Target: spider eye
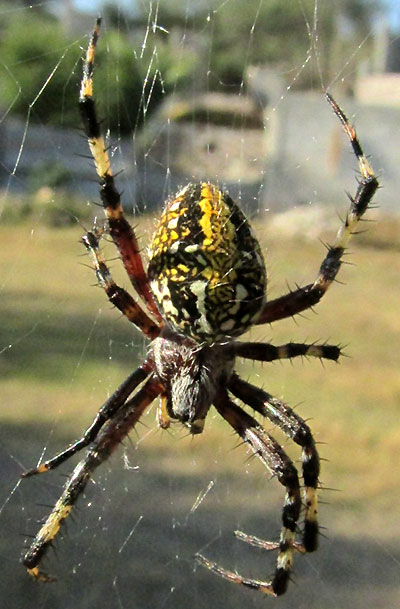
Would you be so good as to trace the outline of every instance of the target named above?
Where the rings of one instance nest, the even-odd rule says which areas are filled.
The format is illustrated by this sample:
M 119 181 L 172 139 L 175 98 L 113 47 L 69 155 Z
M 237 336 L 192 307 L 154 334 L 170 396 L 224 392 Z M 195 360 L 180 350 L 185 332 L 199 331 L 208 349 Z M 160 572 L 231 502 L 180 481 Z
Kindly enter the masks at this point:
M 228 194 L 208 183 L 188 185 L 166 205 L 150 247 L 150 260 L 148 273 L 152 290 L 163 318 L 174 330 L 199 342 L 211 342 L 244 333 L 255 321 L 265 300 L 266 276 L 265 266 L 259 244 L 245 216 Z

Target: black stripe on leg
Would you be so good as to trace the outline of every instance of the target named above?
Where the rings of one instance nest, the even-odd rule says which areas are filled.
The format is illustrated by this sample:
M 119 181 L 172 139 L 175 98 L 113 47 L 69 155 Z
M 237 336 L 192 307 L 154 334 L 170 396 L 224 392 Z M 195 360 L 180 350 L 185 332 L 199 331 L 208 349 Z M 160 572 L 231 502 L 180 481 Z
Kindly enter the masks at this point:
M 21 562 L 27 567 L 29 574 L 39 581 L 51 581 L 53 578 L 40 570 L 39 565 L 58 533 L 65 520 L 70 514 L 77 500 L 82 493 L 96 468 L 107 459 L 119 446 L 122 441 L 135 425 L 151 402 L 165 389 L 154 377 L 150 377 L 143 387 L 114 414 L 113 418 L 108 421 L 100 431 L 95 441 L 87 451 L 86 456 L 79 462 L 65 486 L 62 494 L 29 548 Z
M 302 447 L 302 470 L 305 487 L 304 492 L 305 512 L 304 525 L 303 544 L 308 552 L 316 551 L 318 543 L 318 513 L 317 490 L 319 481 L 320 463 L 318 454 L 310 428 L 300 416 L 287 404 L 261 389 L 256 387 L 242 380 L 237 374 L 233 374 L 230 379 L 228 387 L 233 394 L 279 427 L 289 437 L 297 444 Z
M 267 343 L 239 342 L 235 341 L 231 347 L 234 352 L 235 356 L 238 356 L 254 360 L 266 362 L 282 359 L 290 359 L 301 356 L 322 358 L 337 361 L 341 354 L 341 350 L 339 346 L 335 345 L 319 345 L 314 343 L 310 344 L 297 343 L 291 342 L 283 345 L 277 346 Z
M 83 127 L 86 135 L 88 139 L 98 139 L 101 135 L 101 130 L 100 125 L 97 119 L 94 100 L 90 97 L 85 97 L 79 100 L 79 109 L 81 117 Z
M 286 493 L 282 513 L 282 524 L 276 570 L 272 583 L 268 585 L 273 591 L 275 595 L 283 594 L 287 587 L 292 566 L 296 529 L 301 507 L 300 490 L 297 470 L 278 442 L 259 425 L 256 420 L 232 402 L 227 396 L 222 395 L 215 401 L 215 406 L 221 415 L 250 447 L 263 463 L 286 489 Z M 256 580 L 247 580 L 251 586 L 257 587 L 260 583 Z

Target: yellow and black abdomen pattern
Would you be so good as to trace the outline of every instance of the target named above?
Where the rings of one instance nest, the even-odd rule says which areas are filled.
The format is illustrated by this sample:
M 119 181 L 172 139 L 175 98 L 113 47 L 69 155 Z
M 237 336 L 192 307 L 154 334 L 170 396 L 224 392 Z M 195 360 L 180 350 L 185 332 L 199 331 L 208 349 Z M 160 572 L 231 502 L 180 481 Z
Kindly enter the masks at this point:
M 191 338 L 197 342 L 212 342 L 241 334 L 256 321 L 265 299 L 266 279 L 266 270 L 259 244 L 245 216 L 228 194 L 208 183 L 188 185 L 167 203 L 150 247 L 150 259 L 148 273 L 152 290 L 163 318 L 172 329 Z

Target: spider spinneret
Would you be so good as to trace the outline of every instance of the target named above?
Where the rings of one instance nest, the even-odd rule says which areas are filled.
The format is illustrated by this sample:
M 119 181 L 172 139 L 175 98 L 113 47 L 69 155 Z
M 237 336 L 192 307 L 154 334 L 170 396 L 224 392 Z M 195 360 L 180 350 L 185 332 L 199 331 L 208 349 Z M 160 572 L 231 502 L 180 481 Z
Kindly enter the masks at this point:
M 306 422 L 283 401 L 241 379 L 234 369 L 237 356 L 263 362 L 302 356 L 339 360 L 340 348 L 334 345 L 292 343 L 277 346 L 267 343 L 241 342 L 236 339 L 254 324 L 270 323 L 292 316 L 317 304 L 335 279 L 348 243 L 378 188 L 378 181 L 345 114 L 328 93 L 327 100 L 342 124 L 358 162 L 361 178 L 345 219 L 321 265 L 315 281 L 268 302 L 265 297 L 266 271 L 260 247 L 245 216 L 227 193 L 208 183 L 189 184 L 167 203 L 150 247 L 149 268 L 145 272 L 135 233 L 125 218 L 93 101 L 93 64 L 100 23 L 98 19 L 86 53 L 79 102 L 84 127 L 100 183 L 100 193 L 107 220 L 109 234 L 119 252 L 127 274 L 144 307 L 114 281 L 100 250 L 101 232 L 94 230 L 84 235 L 83 242 L 91 258 L 98 281 L 111 302 L 151 341 L 144 360 L 105 402 L 82 437 L 54 457 L 22 475 L 26 477 L 52 470 L 85 447 L 86 452 L 67 481 L 61 496 L 34 539 L 22 562 L 34 579 L 51 582 L 52 577 L 40 569 L 40 564 L 97 467 L 107 460 L 137 423 L 150 404 L 158 397 L 158 423 L 165 430 L 174 419 L 186 424 L 192 434 L 202 433 L 207 412 L 213 407 L 285 488 L 280 539 L 274 543 L 236 531 L 238 539 L 267 550 L 277 550 L 276 569 L 270 581 L 251 579 L 229 571 L 199 554 L 195 556 L 199 563 L 227 580 L 272 596 L 282 595 L 288 587 L 294 554 L 317 550 L 319 535 L 317 493 L 320 469 L 319 459 L 312 433 Z M 260 424 L 232 399 L 237 399 L 277 426 L 301 448 L 301 473 L 304 484 L 302 492 L 296 468 L 281 446 Z M 296 539 L 302 506 L 304 510 L 301 540 Z

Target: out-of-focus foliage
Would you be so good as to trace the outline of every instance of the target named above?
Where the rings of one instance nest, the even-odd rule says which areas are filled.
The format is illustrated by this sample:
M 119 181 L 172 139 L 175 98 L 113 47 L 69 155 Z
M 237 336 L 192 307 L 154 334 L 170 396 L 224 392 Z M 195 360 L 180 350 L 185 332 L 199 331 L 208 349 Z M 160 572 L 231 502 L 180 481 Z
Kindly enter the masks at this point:
M 342 0 L 319 2 L 315 15 L 315 0 L 274 0 L 237 2 L 189 3 L 185 0 L 161 0 L 157 3 L 144 2 L 135 17 L 124 14 L 113 4 L 104 10 L 105 24 L 96 59 L 95 77 L 101 116 L 107 116 L 107 125 L 121 133 L 131 131 L 171 91 L 197 92 L 215 90 L 234 91 L 245 82 L 245 71 L 252 64 L 268 64 L 275 67 L 293 85 L 304 87 L 321 86 L 320 72 L 327 83 L 337 73 L 370 29 L 372 16 L 378 5 L 378 0 Z M 88 40 L 84 37 L 77 37 L 75 32 L 67 35 L 58 20 L 43 10 L 5 12 L 0 27 L 0 115 L 10 107 L 13 113 L 25 117 L 31 104 L 33 118 L 50 124 L 76 126 L 79 122 L 76 100 L 78 94 L 82 51 Z M 301 70 L 310 49 L 319 62 L 309 62 L 313 69 Z M 358 60 L 367 49 L 366 42 L 358 52 Z
M 14 115 L 26 116 L 30 105 L 33 118 L 45 123 L 61 126 L 75 126 L 80 124 L 77 107 L 83 50 L 87 43 L 87 38 L 67 37 L 59 22 L 52 17 L 41 12 L 27 16 L 21 13 L 10 14 L 7 23 L 3 23 L 0 44 L 0 116 L 9 108 Z M 98 92 L 99 114 L 107 117 L 107 126 L 118 129 L 120 133 L 129 131 L 149 113 L 172 88 L 182 87 L 195 70 L 197 60 L 195 54 L 188 48 L 183 55 L 176 47 L 177 39 L 163 31 L 147 32 L 147 44 L 141 49 L 147 29 L 140 27 L 127 30 L 103 29 L 101 41 L 97 49 L 95 71 L 95 85 Z
M 69 100 L 76 95 L 77 79 L 73 76 L 80 53 L 78 44 L 69 50 L 60 26 L 56 20 L 42 13 L 28 13 L 16 12 L 4 17 L 0 45 L 1 64 L 0 69 L 0 106 L 2 111 L 11 106 L 12 113 L 25 116 L 31 103 L 34 116 L 45 122 L 51 122 L 59 124 L 69 124 L 75 116 L 75 104 L 71 107 Z
M 358 54 L 358 59 L 369 50 L 365 38 L 370 31 L 373 18 L 380 6 L 379 0 L 341 0 L 318 2 L 317 11 L 315 0 L 287 0 L 283 2 L 279 0 L 248 0 L 238 3 L 210 1 L 202 11 L 200 1 L 191 12 L 186 0 L 160 0 L 159 22 L 171 24 L 176 14 L 177 23 L 182 24 L 182 14 L 186 17 L 185 28 L 200 32 L 202 37 L 208 38 L 204 47 L 206 51 L 205 60 L 210 64 L 208 88 L 217 88 L 221 86 L 242 86 L 245 81 L 245 72 L 248 66 L 254 64 L 275 66 L 290 83 L 298 71 L 301 77 L 292 84 L 304 88 L 321 87 L 319 70 L 329 82 L 361 42 L 364 42 Z M 299 70 L 307 59 L 309 49 L 314 59 L 318 53 L 318 64 L 307 70 Z M 209 15 L 211 28 L 205 27 Z

